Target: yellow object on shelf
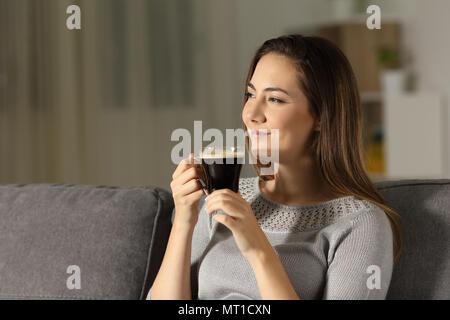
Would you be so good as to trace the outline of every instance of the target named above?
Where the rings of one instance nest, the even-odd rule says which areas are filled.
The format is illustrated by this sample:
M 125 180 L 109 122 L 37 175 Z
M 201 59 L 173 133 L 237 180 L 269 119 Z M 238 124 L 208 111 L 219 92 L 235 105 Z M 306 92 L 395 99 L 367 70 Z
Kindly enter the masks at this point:
M 385 172 L 384 159 L 384 146 L 382 133 L 381 129 L 377 129 L 375 133 L 374 138 L 368 145 L 366 153 L 366 159 L 365 157 L 366 167 L 366 171 L 369 173 L 378 174 L 382 174 Z
M 372 173 L 384 173 L 383 144 L 381 143 L 372 143 L 372 144 L 368 146 L 366 161 L 366 168 L 367 172 Z

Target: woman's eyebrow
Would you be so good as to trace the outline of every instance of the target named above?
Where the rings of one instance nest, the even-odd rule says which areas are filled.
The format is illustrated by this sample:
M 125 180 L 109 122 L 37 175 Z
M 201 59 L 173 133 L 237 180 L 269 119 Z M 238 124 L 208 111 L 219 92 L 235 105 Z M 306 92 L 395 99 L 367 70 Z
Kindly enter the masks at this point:
M 275 87 L 269 87 L 267 88 L 266 88 L 262 91 L 280 91 L 286 94 L 287 95 L 289 95 L 289 93 L 285 90 L 281 88 Z M 256 91 L 256 90 L 254 86 L 250 81 L 248 84 L 248 88 L 249 87 Z

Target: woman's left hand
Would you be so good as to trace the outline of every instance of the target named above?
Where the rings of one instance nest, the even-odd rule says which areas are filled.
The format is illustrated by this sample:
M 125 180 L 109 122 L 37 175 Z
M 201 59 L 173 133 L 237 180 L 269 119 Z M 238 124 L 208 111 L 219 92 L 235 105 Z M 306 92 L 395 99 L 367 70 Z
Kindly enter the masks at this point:
M 273 250 L 263 231 L 260 227 L 251 207 L 248 202 L 243 199 L 240 193 L 236 193 L 228 189 L 222 189 L 212 192 L 207 198 L 206 207 L 206 211 L 209 215 L 217 210 L 222 210 L 230 216 L 218 213 L 213 218 L 218 222 L 226 226 L 232 233 L 238 247 L 245 258 L 249 261 L 256 259 L 269 250 Z

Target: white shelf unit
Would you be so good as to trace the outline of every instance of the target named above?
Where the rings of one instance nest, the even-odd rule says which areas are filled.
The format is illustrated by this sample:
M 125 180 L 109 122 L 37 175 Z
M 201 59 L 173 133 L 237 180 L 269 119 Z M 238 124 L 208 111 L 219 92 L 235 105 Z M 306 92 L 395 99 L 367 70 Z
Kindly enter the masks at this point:
M 402 179 L 412 179 L 443 178 L 446 174 L 446 155 L 449 142 L 446 130 L 446 122 L 445 111 L 441 95 L 437 93 L 427 92 L 387 95 L 383 95 L 383 118 L 385 142 L 385 179 L 395 180 Z

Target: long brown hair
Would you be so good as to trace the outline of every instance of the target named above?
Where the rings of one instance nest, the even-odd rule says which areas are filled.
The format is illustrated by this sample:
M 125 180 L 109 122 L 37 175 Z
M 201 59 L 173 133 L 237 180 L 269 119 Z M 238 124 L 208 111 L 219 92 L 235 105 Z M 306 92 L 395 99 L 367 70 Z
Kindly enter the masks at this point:
M 347 195 L 352 195 L 359 199 L 368 201 L 380 207 L 386 214 L 390 222 L 393 235 L 393 242 L 394 260 L 398 257 L 401 246 L 400 216 L 391 208 L 384 204 L 384 199 L 366 173 L 363 163 L 362 128 L 362 116 L 359 92 L 356 80 L 350 63 L 340 49 L 331 42 L 323 38 L 297 35 L 287 35 L 268 40 L 257 50 L 250 64 L 245 84 L 244 105 L 248 101 L 247 89 L 257 64 L 262 57 L 269 53 L 280 54 L 290 59 L 297 68 L 299 86 L 307 99 L 309 110 L 313 117 L 320 121 L 320 131 L 314 131 L 309 145 L 325 182 L 338 194 Z M 260 179 L 268 180 L 260 175 L 259 170 L 262 165 L 258 162 L 253 167 Z M 247 150 L 249 147 L 248 135 L 246 136 Z M 243 130 L 248 131 L 244 123 Z

